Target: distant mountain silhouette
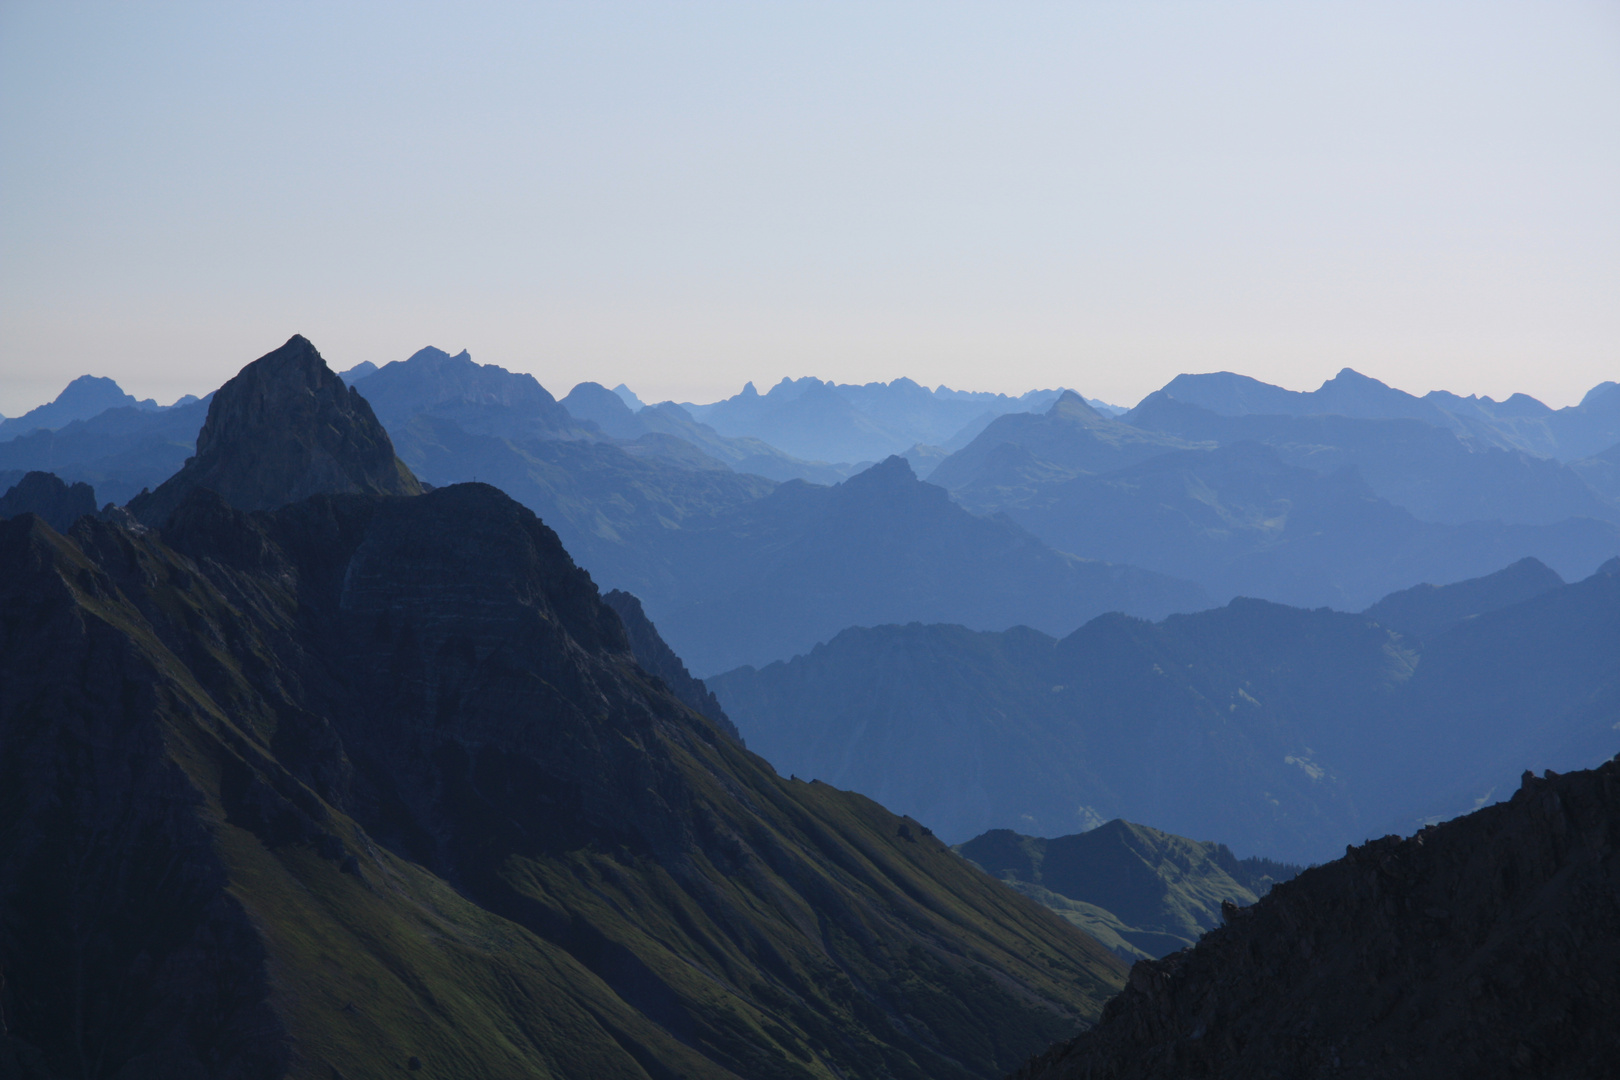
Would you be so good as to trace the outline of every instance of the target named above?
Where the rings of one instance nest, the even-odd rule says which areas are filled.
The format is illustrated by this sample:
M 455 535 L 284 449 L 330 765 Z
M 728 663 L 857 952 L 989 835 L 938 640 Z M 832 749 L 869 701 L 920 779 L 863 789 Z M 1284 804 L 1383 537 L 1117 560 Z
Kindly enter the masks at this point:
M 706 680 L 749 743 L 781 769 L 858 790 L 925 822 L 949 840 L 960 841 L 994 827 L 1055 836 L 1119 816 L 1182 835 L 1218 835 L 1239 851 L 1303 862 L 1319 860 L 1347 843 L 1461 812 L 1501 794 L 1525 765 L 1563 769 L 1592 765 L 1620 750 L 1620 562 L 1618 558 L 1590 577 L 1475 616 L 1424 640 L 1407 639 L 1367 616 L 1246 601 L 1153 624 L 1115 615 L 1100 617 L 1060 641 L 1024 628 L 998 634 L 920 625 L 851 629 L 792 661 L 726 672 Z M 1502 584 L 1500 579 L 1452 593 L 1479 597 Z
M 1508 607 L 1561 587 L 1566 583 L 1558 574 L 1536 559 L 1527 557 L 1493 574 L 1444 586 L 1424 584 L 1391 594 L 1367 609 L 1364 614 L 1408 637 L 1421 641 L 1433 638 L 1474 616 Z
M 697 671 L 708 672 L 795 655 L 851 625 L 874 625 L 897 620 L 950 621 L 988 630 L 1027 623 L 1059 634 L 1106 610 L 1156 616 L 1206 605 L 1203 591 L 1182 581 L 1129 566 L 1086 561 L 1054 552 L 1008 520 L 976 517 L 951 502 L 945 490 L 917 480 L 905 460 L 894 456 L 836 487 L 825 488 L 794 482 L 782 485 L 768 495 L 666 533 L 668 575 L 639 592 L 673 646 Z
M 1346 368 L 1316 391 L 1294 392 L 1229 372 L 1177 376 L 1161 390 L 1166 396 L 1228 417 L 1254 414 L 1303 416 L 1331 414 L 1360 419 L 1409 418 L 1467 433 L 1565 462 L 1585 458 L 1620 440 L 1620 384 L 1608 381 L 1590 390 L 1579 405 L 1554 411 L 1528 395 L 1515 394 L 1503 402 L 1436 391 L 1419 398 Z
M 759 476 L 681 465 L 662 455 L 634 455 L 625 447 L 589 440 L 508 439 L 468 433 L 454 423 L 422 414 L 394 434 L 401 455 L 425 481 L 440 486 L 474 480 L 492 483 L 541 516 L 557 532 L 572 554 L 606 588 L 622 588 L 644 599 L 671 589 L 670 549 L 676 532 L 765 495 L 777 485 Z
M 0 519 L 15 517 L 25 513 L 35 513 L 58 531 L 66 531 L 79 517 L 97 512 L 94 490 L 89 485 L 82 483 L 66 484 L 52 473 L 29 472 L 0 496 Z
M 1048 479 L 1054 476 L 1113 471 L 1175 449 L 1183 449 L 1193 444 L 1179 438 L 1148 431 L 1100 414 L 1072 391 L 1066 391 L 1044 413 L 1020 413 L 1001 416 L 987 426 L 973 441 L 939 465 L 929 477 L 932 482 L 956 491 L 976 481 L 987 461 L 1004 443 L 1022 449 L 1035 461 L 1057 473 L 1041 473 L 1033 479 Z M 1019 475 L 1007 476 L 997 472 L 996 486 L 1015 486 L 1032 478 Z M 984 500 L 968 500 L 970 505 Z
M 1227 925 L 1204 936 L 1195 948 L 1133 967 L 1127 988 L 1110 1003 L 1097 1027 L 1047 1052 L 1018 1071 L 1012 1080 L 1130 1080 L 1177 1076 L 1398 1076 L 1452 1078 L 1486 1076 L 1603 1077 L 1612 1075 L 1620 1041 L 1612 1018 L 1620 1003 L 1620 898 L 1613 882 L 1620 876 L 1620 762 L 1593 770 L 1538 779 L 1526 772 L 1511 800 L 1402 840 L 1390 835 L 1278 886 L 1251 908 L 1227 908 Z
M 49 471 L 69 482 L 84 482 L 94 486 L 101 499 L 122 505 L 143 489 L 155 488 L 179 470 L 195 452 L 197 436 L 206 418 L 209 403 L 205 399 L 158 411 L 125 405 L 108 409 L 87 420 L 75 420 L 54 431 L 41 429 L 0 443 L 0 470 Z
M 492 364 L 478 365 L 465 350 L 453 356 L 433 347 L 423 348 L 404 361 L 392 362 L 351 383 L 369 402 L 377 417 L 390 432 L 402 429 L 418 414 L 454 422 L 470 433 L 515 438 L 550 437 L 577 437 L 582 434 L 570 415 L 532 375 L 509 371 Z
M 636 419 L 636 412 L 630 408 L 618 394 L 594 382 L 584 382 L 575 386 L 560 402 L 570 415 L 577 419 L 593 422 L 604 434 L 627 440 L 636 438 L 646 433 L 647 428 Z
M 380 369 L 372 361 L 365 361 L 351 368 L 339 373 L 339 377 L 348 385 L 352 385 L 359 380 L 373 374 Z
M 827 484 L 837 483 L 860 469 L 842 463 L 812 462 L 793 457 L 754 437 L 721 437 L 712 427 L 698 422 L 682 407 L 670 401 L 632 411 L 619 394 L 594 383 L 580 383 L 561 402 L 575 418 L 592 423 L 606 435 L 626 441 L 625 451 L 637 456 L 656 457 L 692 467 L 723 467 L 780 481 L 798 479 Z
M 1052 839 L 1021 835 L 1010 830 L 992 830 L 954 848 L 978 866 L 1033 899 L 1046 904 L 1129 960 L 1158 958 L 1195 943 L 1203 933 L 1220 925 L 1223 904 L 1250 905 L 1277 883 L 1297 875 L 1304 868 L 1256 857 L 1239 861 L 1224 844 L 1195 841 L 1117 819 L 1086 832 Z
M 1257 415 L 1223 416 L 1156 391 L 1124 418 L 1134 425 L 1192 441 L 1225 445 L 1249 440 L 1271 446 L 1283 461 L 1325 474 L 1353 465 L 1376 494 L 1425 521 L 1452 523 L 1493 520 L 1511 524 L 1554 524 L 1580 515 L 1620 522 L 1620 503 L 1593 490 L 1576 470 L 1555 460 L 1504 447 L 1457 430 L 1412 419 L 1364 419 L 1335 415 Z
M 37 407 L 18 417 L 0 420 L 0 440 L 6 440 L 40 429 L 53 430 L 61 428 L 74 421 L 88 419 L 112 408 L 127 407 L 153 411 L 159 408 L 154 399 L 139 400 L 124 392 L 113 379 L 84 375 L 72 380 L 53 401 Z
M 161 527 L 194 489 L 210 490 L 241 511 L 274 509 L 321 492 L 353 492 L 404 495 L 420 494 L 422 488 L 410 471 L 395 455 L 392 443 L 364 398 L 332 372 L 309 340 L 295 334 L 285 345 L 246 366 L 212 396 L 193 459 L 155 490 L 130 501 L 129 512 L 149 527 Z
M 756 436 L 792 455 L 813 460 L 844 461 L 869 461 L 885 458 L 912 443 L 861 411 L 833 385 L 811 377 L 798 380 L 785 379 L 764 395 L 759 395 L 750 381 L 740 394 L 698 410 L 687 410 L 725 436 Z
M 966 427 L 976 432 L 997 415 L 1044 407 L 1056 398 L 1057 391 L 1031 391 L 1018 398 L 997 394 L 954 391 L 942 386 L 931 391 L 906 378 L 860 385 L 840 384 L 808 377 L 795 380 L 786 378 L 761 396 L 750 382 L 737 396 L 706 405 L 686 407 L 691 416 L 726 436 L 755 436 L 794 456 L 811 460 L 855 462 L 880 460 L 919 444 L 958 446 L 954 441 Z
M 1218 600 L 1242 594 L 1297 605 L 1360 610 L 1388 593 L 1424 581 L 1448 583 L 1481 575 L 1528 555 L 1540 559 L 1568 578 L 1583 577 L 1620 550 L 1620 524 L 1579 517 L 1541 526 L 1475 522 L 1454 525 L 1428 523 L 1376 496 L 1352 466 L 1327 474 L 1284 463 L 1274 448 L 1250 441 L 1213 449 L 1172 452 L 1102 475 L 1067 478 L 1014 447 L 1001 447 L 987 459 L 978 481 L 956 493 L 972 507 L 990 509 L 971 500 L 1006 496 L 1003 512 L 1056 549 L 1112 561 L 1125 561 L 1200 583 Z M 1000 461 L 1026 480 L 1024 488 L 998 487 L 982 479 L 991 476 Z

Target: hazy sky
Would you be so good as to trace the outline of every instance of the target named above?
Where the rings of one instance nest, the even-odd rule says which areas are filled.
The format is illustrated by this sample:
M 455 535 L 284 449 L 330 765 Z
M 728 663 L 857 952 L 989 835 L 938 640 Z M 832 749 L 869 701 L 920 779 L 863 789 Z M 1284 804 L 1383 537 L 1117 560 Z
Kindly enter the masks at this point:
M 143 397 L 207 391 L 296 331 L 311 337 L 335 367 L 400 359 L 427 343 L 535 374 L 559 397 L 579 380 L 626 381 L 644 397 L 706 400 L 804 373 L 853 382 L 895 378 L 1013 392 L 1060 384 L 1127 405 L 1179 372 L 1232 369 L 1295 388 L 1312 388 L 1345 364 L 1411 391 L 1530 392 L 1557 406 L 1620 372 L 1620 2 L 1290 2 L 479 4 L 33 3 L 0 1 L 0 412 L 15 416 L 82 372 L 110 375 Z

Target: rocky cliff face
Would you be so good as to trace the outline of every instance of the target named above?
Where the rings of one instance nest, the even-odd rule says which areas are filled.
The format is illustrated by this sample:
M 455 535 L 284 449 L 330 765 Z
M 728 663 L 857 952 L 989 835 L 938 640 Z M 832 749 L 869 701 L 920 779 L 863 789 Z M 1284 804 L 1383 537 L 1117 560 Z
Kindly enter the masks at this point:
M 1014 1074 L 1020 1080 L 1289 1076 L 1318 1077 L 1611 1076 L 1620 1044 L 1613 1018 L 1620 1007 L 1620 764 L 1612 761 L 1595 770 L 1536 778 L 1527 772 L 1513 799 L 1403 839 L 1389 837 L 1349 850 L 1345 857 L 1279 885 L 1251 909 L 1227 908 L 1227 925 L 1206 935 L 1195 948 L 1134 966 L 1127 989 L 1108 1006 L 1097 1029 L 1053 1049 Z
M 317 493 L 350 492 L 404 495 L 421 493 L 421 485 L 395 455 L 391 440 L 365 400 L 331 371 L 308 339 L 296 335 L 283 346 L 248 365 L 214 395 L 197 441 L 197 452 L 182 469 L 153 492 L 140 495 L 129 503 L 130 511 L 147 526 L 160 527 L 193 488 L 214 490 L 233 506 L 247 511 L 278 508 Z
M 731 738 L 742 744 L 742 737 L 713 694 L 702 681 L 692 676 L 684 663 L 664 641 L 646 615 L 638 598 L 620 590 L 612 590 L 603 596 L 603 601 L 619 615 L 637 662 L 649 673 L 658 677 L 680 701 L 708 719 Z

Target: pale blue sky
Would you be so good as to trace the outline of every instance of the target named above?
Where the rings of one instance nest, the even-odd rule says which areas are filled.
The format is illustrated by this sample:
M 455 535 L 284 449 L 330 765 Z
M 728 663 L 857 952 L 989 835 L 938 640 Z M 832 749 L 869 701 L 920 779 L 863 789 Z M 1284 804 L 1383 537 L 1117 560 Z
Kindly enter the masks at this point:
M 296 331 L 309 335 L 337 367 L 399 359 L 427 343 L 535 374 L 559 396 L 580 379 L 629 383 L 645 398 L 709 399 L 792 374 L 856 381 L 896 378 L 1012 392 L 1059 384 L 1127 404 L 1182 371 L 1233 369 L 1296 388 L 1311 388 L 1346 364 L 1412 391 L 1529 392 L 1559 406 L 1620 371 L 1620 2 L 885 4 L 104 4 L 0 2 L 0 411 L 14 416 L 83 372 L 110 375 L 141 396 L 205 392 Z

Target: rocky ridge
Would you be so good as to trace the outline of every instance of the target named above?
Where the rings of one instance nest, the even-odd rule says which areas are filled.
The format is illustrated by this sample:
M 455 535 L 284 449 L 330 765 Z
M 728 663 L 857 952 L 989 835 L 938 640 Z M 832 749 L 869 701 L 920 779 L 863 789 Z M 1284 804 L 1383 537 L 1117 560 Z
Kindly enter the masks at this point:
M 1128 987 L 1109 1004 L 1097 1028 L 1036 1058 L 1013 1075 L 1018 1080 L 1110 1080 L 1207 1077 L 1594 1077 L 1611 1075 L 1620 1041 L 1613 1019 L 1620 1006 L 1620 763 L 1611 761 L 1594 770 L 1538 778 L 1527 772 L 1513 799 L 1405 838 L 1391 836 L 1349 849 L 1344 857 L 1280 884 L 1252 908 L 1225 908 L 1226 925 L 1207 934 L 1195 948 L 1133 966 Z

